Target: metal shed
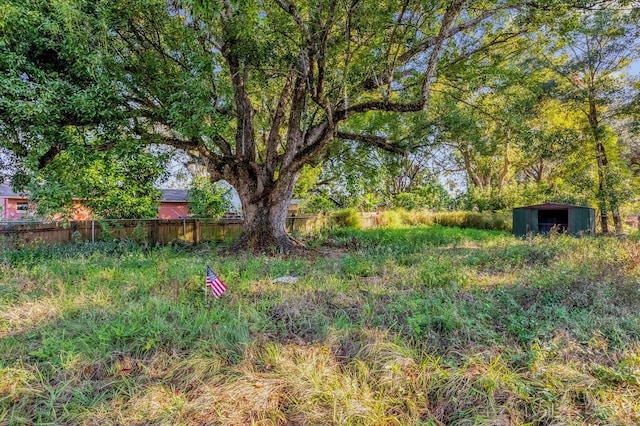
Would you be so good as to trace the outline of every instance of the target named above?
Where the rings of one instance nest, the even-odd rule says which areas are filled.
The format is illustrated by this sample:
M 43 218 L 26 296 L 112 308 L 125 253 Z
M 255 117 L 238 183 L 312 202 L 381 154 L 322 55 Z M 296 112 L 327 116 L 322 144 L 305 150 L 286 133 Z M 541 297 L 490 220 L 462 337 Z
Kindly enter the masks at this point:
M 564 204 L 546 203 L 543 204 L 521 207 L 513 209 L 513 234 L 517 236 L 525 236 L 531 234 L 544 234 L 549 233 L 552 229 L 562 233 L 567 233 L 572 235 L 595 234 L 595 211 L 593 208 Z

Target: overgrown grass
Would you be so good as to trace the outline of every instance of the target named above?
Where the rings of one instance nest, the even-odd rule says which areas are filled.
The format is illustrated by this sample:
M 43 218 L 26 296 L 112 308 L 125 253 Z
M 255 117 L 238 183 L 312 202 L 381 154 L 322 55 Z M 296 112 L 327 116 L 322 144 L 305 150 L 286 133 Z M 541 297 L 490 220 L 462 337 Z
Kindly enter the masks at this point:
M 125 243 L 36 248 L 0 253 L 0 424 L 85 424 L 364 425 L 640 424 L 640 243 L 635 239 L 550 237 L 519 240 L 503 232 L 435 226 L 370 230 L 342 229 L 314 237 L 321 254 L 310 259 L 222 255 L 215 246 L 178 247 L 147 250 Z M 209 264 L 225 281 L 230 289 L 219 301 L 204 296 L 204 264 Z M 285 274 L 300 277 L 296 284 L 274 284 L 272 280 Z
M 434 212 L 428 211 L 408 211 L 400 209 L 388 210 L 381 213 L 381 225 L 388 227 L 400 227 L 422 225 L 432 225 L 434 224 L 447 227 L 454 227 L 506 231 L 511 231 L 512 227 L 512 219 L 510 213 L 503 213 L 483 212 L 481 213 L 466 211 Z

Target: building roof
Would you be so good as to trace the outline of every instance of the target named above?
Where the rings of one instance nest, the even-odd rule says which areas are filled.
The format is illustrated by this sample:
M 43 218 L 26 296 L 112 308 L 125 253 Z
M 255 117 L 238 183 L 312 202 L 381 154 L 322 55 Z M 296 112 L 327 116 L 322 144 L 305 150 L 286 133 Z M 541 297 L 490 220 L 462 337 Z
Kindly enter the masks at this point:
M 184 189 L 161 189 L 162 194 L 161 201 L 166 202 L 185 202 L 188 200 L 187 193 L 188 191 Z
M 10 185 L 2 184 L 0 184 L 0 197 L 19 198 L 27 198 L 27 194 L 25 193 L 15 193 Z
M 162 195 L 160 200 L 167 202 L 183 202 L 187 201 L 187 190 L 183 189 L 161 189 Z M 0 184 L 0 197 L 19 198 L 27 198 L 27 193 L 18 193 L 14 192 L 11 186 L 6 184 Z

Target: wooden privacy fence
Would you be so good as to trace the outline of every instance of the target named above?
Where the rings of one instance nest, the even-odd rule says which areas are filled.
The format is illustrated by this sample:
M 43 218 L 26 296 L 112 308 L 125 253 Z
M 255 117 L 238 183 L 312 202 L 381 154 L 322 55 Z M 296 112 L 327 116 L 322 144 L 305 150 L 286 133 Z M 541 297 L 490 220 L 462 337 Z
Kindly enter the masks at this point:
M 222 220 L 185 218 L 172 220 L 154 219 L 124 220 L 49 221 L 45 222 L 0 222 L 0 248 L 10 248 L 28 244 L 42 243 L 48 245 L 85 241 L 95 242 L 104 240 L 125 239 L 153 245 L 166 245 L 180 241 L 195 244 L 236 238 L 242 233 L 242 219 Z M 292 216 L 287 219 L 286 225 L 288 232 L 299 233 L 311 232 L 330 225 L 330 218 L 322 216 Z M 377 216 L 367 220 L 377 223 Z

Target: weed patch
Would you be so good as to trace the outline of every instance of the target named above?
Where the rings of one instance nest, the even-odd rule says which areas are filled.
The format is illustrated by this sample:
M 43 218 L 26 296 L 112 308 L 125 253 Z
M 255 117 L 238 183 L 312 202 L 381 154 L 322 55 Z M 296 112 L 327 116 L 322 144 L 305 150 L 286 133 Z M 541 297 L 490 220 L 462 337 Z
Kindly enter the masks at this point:
M 407 425 L 476 424 L 639 424 L 640 416 L 640 242 L 631 239 L 564 237 L 516 239 L 503 232 L 433 225 L 409 227 L 400 212 L 387 229 L 363 230 L 354 227 L 333 229 L 319 237 L 316 249 L 329 254 L 306 259 L 247 255 L 231 257 L 215 246 L 148 248 L 108 241 L 92 245 L 28 248 L 0 253 L 0 424 L 222 424 Z M 204 264 L 211 264 L 230 288 L 220 300 L 204 296 Z M 281 276 L 296 276 L 297 282 L 274 283 Z

